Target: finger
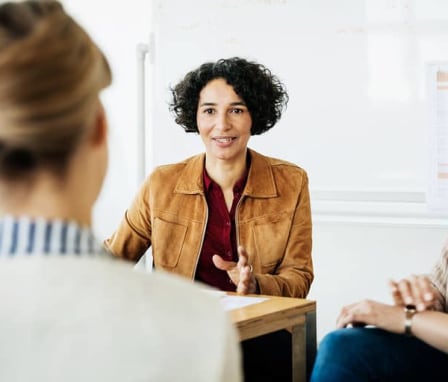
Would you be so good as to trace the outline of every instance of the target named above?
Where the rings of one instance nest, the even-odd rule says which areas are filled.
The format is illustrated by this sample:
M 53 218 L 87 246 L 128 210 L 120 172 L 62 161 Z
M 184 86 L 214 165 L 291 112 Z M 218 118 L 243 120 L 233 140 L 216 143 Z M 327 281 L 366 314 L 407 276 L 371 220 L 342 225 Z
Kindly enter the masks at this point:
M 354 321 L 354 317 L 352 316 L 351 312 L 346 312 L 342 313 L 342 311 L 336 322 L 336 327 L 340 329 L 346 327 Z
M 416 306 L 419 311 L 425 310 L 429 307 L 432 306 L 435 300 L 435 291 L 433 286 L 431 282 L 428 277 L 424 276 L 419 276 L 416 281 L 418 285 L 419 290 L 420 294 L 420 301 Z
M 350 321 L 351 317 L 351 313 L 356 305 L 358 304 L 356 303 L 352 303 L 352 304 L 344 306 L 341 310 L 338 317 L 337 316 L 336 325 L 338 328 L 342 328 L 346 326 Z
M 240 275 L 240 279 L 237 288 L 237 293 L 244 294 L 248 294 L 251 280 L 251 275 L 250 270 L 248 266 L 246 266 L 241 270 Z
M 404 303 L 404 305 L 414 305 L 414 302 L 412 290 L 409 280 L 405 279 L 404 279 L 398 282 L 398 289 L 401 295 L 401 297 Z
M 225 261 L 221 256 L 217 255 L 213 255 L 212 258 L 213 263 L 218 269 L 226 271 L 230 271 L 234 269 L 236 267 L 236 263 L 231 261 Z
M 368 324 L 373 324 L 375 320 L 375 311 L 378 304 L 373 301 L 369 300 L 362 300 L 362 301 L 349 305 L 343 308 L 340 318 L 337 322 L 338 328 L 349 326 L 354 327 L 360 327 L 365 326 Z
M 420 276 L 419 281 L 423 296 L 423 300 L 428 302 L 432 302 L 435 298 L 435 292 L 434 287 L 432 283 L 427 276 Z
M 248 263 L 248 255 L 244 247 L 240 245 L 239 247 L 238 245 L 238 265 L 239 267 L 243 267 L 247 265 Z
M 223 260 L 221 256 L 217 255 L 213 255 L 212 260 L 214 264 L 217 268 L 221 270 L 226 271 L 232 283 L 236 286 L 239 284 L 240 278 L 240 271 L 237 267 L 235 262 Z
M 410 291 L 412 295 L 412 304 L 416 306 L 420 304 L 422 300 L 417 276 L 413 275 L 412 275 L 408 277 L 409 283 Z
M 412 274 L 409 278 L 410 286 L 412 294 L 413 300 L 413 305 L 420 311 L 426 310 L 427 306 L 431 305 L 431 301 L 433 297 L 430 291 L 431 286 L 429 281 L 426 276 L 420 275 L 417 276 Z M 428 299 L 429 297 L 429 301 L 424 300 L 426 294 Z
M 389 280 L 388 282 L 390 291 L 391 291 L 392 297 L 395 305 L 402 306 L 404 306 L 405 305 L 400 291 L 399 292 L 398 284 L 397 282 L 393 280 Z

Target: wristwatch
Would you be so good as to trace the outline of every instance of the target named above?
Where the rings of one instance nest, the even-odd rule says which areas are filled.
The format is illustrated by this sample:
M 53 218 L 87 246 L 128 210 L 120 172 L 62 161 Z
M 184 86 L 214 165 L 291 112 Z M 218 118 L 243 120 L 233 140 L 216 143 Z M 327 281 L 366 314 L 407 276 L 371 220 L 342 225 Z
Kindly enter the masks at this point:
M 413 335 L 412 334 L 412 321 L 413 317 L 416 313 L 416 307 L 413 305 L 406 305 L 404 309 L 405 314 L 404 333 L 409 336 Z

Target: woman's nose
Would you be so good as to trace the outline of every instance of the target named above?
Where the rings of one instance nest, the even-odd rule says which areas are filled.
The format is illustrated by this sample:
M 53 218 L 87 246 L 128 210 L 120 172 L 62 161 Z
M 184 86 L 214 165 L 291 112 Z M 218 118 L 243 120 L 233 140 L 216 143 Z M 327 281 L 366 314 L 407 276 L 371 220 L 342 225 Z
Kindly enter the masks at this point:
M 222 130 L 226 130 L 229 128 L 229 124 L 228 117 L 227 113 L 218 113 L 216 117 L 215 126 L 217 128 Z

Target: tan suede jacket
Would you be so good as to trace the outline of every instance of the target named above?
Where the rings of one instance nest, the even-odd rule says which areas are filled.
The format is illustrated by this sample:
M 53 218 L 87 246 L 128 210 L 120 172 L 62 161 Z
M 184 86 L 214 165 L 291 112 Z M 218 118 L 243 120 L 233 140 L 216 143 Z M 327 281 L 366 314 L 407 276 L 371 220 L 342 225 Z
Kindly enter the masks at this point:
M 236 224 L 238 244 L 243 245 L 247 250 L 261 294 L 295 297 L 306 297 L 313 279 L 313 268 L 311 255 L 312 239 L 312 227 L 307 174 L 303 169 L 285 161 L 267 157 L 249 149 L 251 164 L 246 185 L 236 211 Z M 203 174 L 205 154 L 201 154 L 176 164 L 164 165 L 157 168 L 144 183 L 116 232 L 104 244 L 114 255 L 137 261 L 151 245 L 155 268 L 177 273 L 194 280 L 194 278 L 207 224 L 208 212 L 203 183 Z

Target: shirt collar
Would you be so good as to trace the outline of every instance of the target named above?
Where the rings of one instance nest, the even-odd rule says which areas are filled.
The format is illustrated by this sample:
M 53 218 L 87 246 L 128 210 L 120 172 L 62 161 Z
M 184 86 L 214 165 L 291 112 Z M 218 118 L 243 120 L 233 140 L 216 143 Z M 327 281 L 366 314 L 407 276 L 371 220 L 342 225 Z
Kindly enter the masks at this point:
M 247 182 L 244 188 L 244 195 L 259 198 L 270 198 L 278 196 L 277 189 L 273 172 L 273 159 L 262 155 L 248 148 L 248 153 L 250 157 L 250 165 L 248 168 Z M 183 170 L 180 174 L 175 187 L 174 192 L 184 194 L 201 194 L 205 192 L 204 177 L 204 168 L 205 154 L 203 153 L 187 159 L 180 163 L 185 166 Z M 276 162 L 284 164 L 284 161 L 278 161 Z
M 0 218 L 0 257 L 9 257 L 21 255 L 85 255 L 106 254 L 102 246 L 95 238 L 91 228 L 83 226 L 71 221 L 56 220 L 49 220 L 41 218 L 33 218 L 25 216 L 16 217 L 9 215 L 5 215 Z
M 250 166 L 251 162 L 251 158 L 249 152 L 247 153 L 246 162 L 246 168 L 242 176 L 235 184 L 233 188 L 234 193 L 235 192 L 242 193 L 243 190 L 247 181 Z M 216 184 L 213 180 L 208 174 L 204 165 L 203 174 L 204 188 L 206 193 L 208 193 L 211 186 Z

